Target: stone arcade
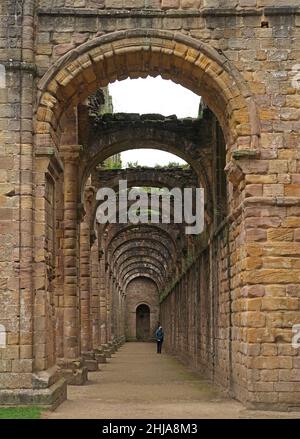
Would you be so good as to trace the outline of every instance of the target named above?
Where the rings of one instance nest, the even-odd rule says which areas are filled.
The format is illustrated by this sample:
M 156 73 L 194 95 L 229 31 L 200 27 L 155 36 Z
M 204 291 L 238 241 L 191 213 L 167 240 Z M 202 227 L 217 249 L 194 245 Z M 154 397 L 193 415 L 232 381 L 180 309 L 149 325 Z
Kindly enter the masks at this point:
M 85 384 L 89 370 L 94 370 L 128 338 L 136 336 L 130 317 L 138 305 L 147 305 L 156 321 L 158 313 L 167 333 L 166 347 L 249 407 L 283 409 L 300 408 L 300 350 L 292 346 L 293 326 L 300 323 L 300 174 L 299 153 L 300 131 L 300 11 L 297 0 L 2 0 L 0 4 L 0 238 L 0 404 L 40 404 L 54 407 L 66 398 L 66 383 Z M 190 171 L 145 169 L 130 171 L 126 177 L 132 186 L 172 186 L 192 181 L 206 190 L 205 232 L 198 237 L 186 237 L 180 225 L 100 225 L 95 222 L 95 194 L 102 184 L 116 186 L 123 170 L 103 175 L 97 166 L 112 155 L 130 148 L 141 148 L 146 146 L 172 152 L 186 160 L 192 166 Z M 91 117 L 86 104 L 87 98 L 116 79 L 144 77 L 148 75 L 171 79 L 202 96 L 209 109 L 198 120 L 180 120 L 154 115 L 118 115 Z

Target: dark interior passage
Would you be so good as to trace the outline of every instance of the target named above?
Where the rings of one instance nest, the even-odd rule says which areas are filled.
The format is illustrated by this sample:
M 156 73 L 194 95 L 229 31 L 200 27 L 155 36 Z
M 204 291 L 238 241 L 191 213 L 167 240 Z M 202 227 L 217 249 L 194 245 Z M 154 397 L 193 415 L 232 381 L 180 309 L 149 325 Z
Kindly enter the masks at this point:
M 137 307 L 136 312 L 136 334 L 137 340 L 142 341 L 144 341 L 149 340 L 150 336 L 150 310 L 148 305 L 142 304 Z

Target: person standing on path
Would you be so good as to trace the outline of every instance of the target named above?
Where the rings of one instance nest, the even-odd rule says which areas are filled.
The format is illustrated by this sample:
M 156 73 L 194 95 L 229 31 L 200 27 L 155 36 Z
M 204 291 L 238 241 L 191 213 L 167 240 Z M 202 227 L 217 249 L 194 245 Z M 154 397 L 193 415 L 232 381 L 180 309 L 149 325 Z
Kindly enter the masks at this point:
M 156 337 L 157 345 L 157 353 L 160 354 L 161 354 L 162 347 L 164 336 L 164 332 L 162 326 L 159 326 L 155 333 Z

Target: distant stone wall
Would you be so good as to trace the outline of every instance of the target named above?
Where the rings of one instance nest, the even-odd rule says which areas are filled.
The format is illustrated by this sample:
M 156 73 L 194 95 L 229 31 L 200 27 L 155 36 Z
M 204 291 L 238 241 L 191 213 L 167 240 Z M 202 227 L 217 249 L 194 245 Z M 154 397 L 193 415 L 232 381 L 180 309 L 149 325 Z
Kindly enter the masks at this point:
M 140 277 L 131 281 L 128 285 L 126 291 L 126 303 L 125 321 L 126 323 L 125 332 L 127 340 L 136 340 L 136 309 L 141 304 L 145 304 L 149 306 L 150 310 L 150 334 L 153 338 L 159 319 L 159 301 L 157 288 L 154 282 L 147 278 Z

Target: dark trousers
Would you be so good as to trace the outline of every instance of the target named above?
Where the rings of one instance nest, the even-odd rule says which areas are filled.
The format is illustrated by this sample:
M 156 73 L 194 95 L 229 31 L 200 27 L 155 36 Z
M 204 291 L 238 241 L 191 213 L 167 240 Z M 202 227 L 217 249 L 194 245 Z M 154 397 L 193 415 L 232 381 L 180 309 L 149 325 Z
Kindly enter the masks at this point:
M 163 340 L 158 341 L 157 339 L 157 353 L 161 354 L 162 347 L 163 341 Z

